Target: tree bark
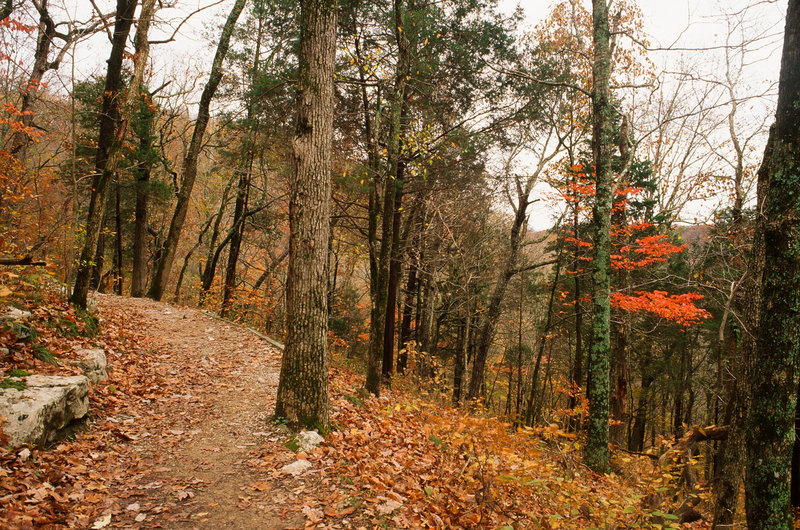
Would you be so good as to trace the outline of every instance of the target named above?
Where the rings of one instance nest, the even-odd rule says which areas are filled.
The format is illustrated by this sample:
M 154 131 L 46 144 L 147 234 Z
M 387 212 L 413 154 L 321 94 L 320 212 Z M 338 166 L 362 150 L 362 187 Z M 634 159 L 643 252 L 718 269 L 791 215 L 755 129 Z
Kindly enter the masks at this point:
M 236 286 L 236 270 L 245 229 L 243 218 L 246 209 L 249 196 L 250 183 L 255 155 L 255 147 L 258 131 L 257 124 L 253 124 L 254 104 L 252 97 L 248 97 L 247 114 L 244 143 L 246 147 L 240 168 L 233 222 L 238 228 L 231 238 L 223 292 L 221 315 L 228 316 Z M 264 17 L 260 15 L 258 26 L 256 45 L 250 75 L 251 86 L 255 86 L 259 69 Z
M 244 217 L 250 186 L 250 174 L 252 158 L 248 158 L 251 150 L 247 158 L 246 168 L 241 171 L 237 187 L 237 194 L 234 209 L 234 226 L 232 230 L 230 241 L 228 259 L 223 287 L 223 297 L 221 311 L 221 316 L 227 316 L 230 310 L 236 283 L 236 272 L 245 225 Z
M 766 528 L 792 528 L 790 499 L 790 467 L 795 418 L 798 358 L 800 349 L 800 255 L 800 130 L 797 126 L 800 121 L 800 0 L 790 0 L 788 6 L 771 157 L 766 182 L 759 182 L 759 196 L 763 192 L 764 202 L 758 213 L 763 229 L 765 256 L 761 289 L 760 322 L 756 354 L 750 378 L 752 401 L 747 432 L 746 510 L 748 526 L 753 529 Z
M 582 292 L 580 247 L 575 247 L 575 254 L 572 264 L 572 273 L 574 280 L 574 298 L 573 302 L 575 315 L 575 353 L 571 373 L 571 386 L 567 409 L 573 410 L 578 406 L 583 383 L 583 311 L 581 302 Z M 576 432 L 581 429 L 582 415 L 574 415 L 570 417 L 569 428 L 570 432 Z M 579 213 L 578 204 L 575 204 L 573 214 L 573 237 L 578 238 L 579 222 Z
M 327 319 L 327 252 L 328 248 L 331 186 L 330 174 L 333 127 L 335 59 L 338 3 L 334 0 L 300 0 L 300 35 L 296 130 L 294 139 L 289 211 L 290 224 L 289 255 L 287 282 L 287 339 L 282 361 L 275 413 L 291 422 L 327 430 L 329 423 Z
M 642 379 L 641 391 L 635 418 L 631 432 L 629 443 L 628 443 L 630 450 L 638 452 L 643 451 L 646 432 L 647 415 L 650 407 L 651 386 L 655 379 L 651 371 L 650 364 L 650 351 L 645 356 L 641 363 Z
M 219 208 L 214 220 L 211 237 L 209 243 L 209 248 L 201 276 L 201 285 L 199 297 L 199 306 L 203 305 L 214 280 L 218 259 L 227 242 L 217 245 L 220 233 L 220 227 L 228 202 L 230 189 L 234 180 L 230 179 L 226 185 L 223 192 Z
M 198 113 L 189 148 L 183 163 L 183 175 L 177 201 L 167 236 L 159 253 L 160 258 L 147 296 L 160 301 L 166 289 L 180 236 L 188 209 L 192 190 L 197 174 L 197 165 L 204 135 L 210 119 L 210 103 L 223 76 L 223 63 L 228 51 L 231 37 L 237 21 L 246 3 L 246 0 L 236 0 L 224 25 L 213 61 L 210 74 L 201 96 Z
M 609 369 L 610 335 L 610 234 L 612 199 L 612 185 L 613 109 L 610 97 L 610 84 L 611 62 L 609 21 L 607 0 L 593 0 L 593 39 L 594 45 L 593 82 L 593 126 L 592 143 L 595 171 L 596 192 L 593 215 L 594 239 L 592 306 L 592 336 L 588 366 L 587 396 L 589 403 L 586 445 L 584 451 L 584 463 L 596 472 L 609 472 Z

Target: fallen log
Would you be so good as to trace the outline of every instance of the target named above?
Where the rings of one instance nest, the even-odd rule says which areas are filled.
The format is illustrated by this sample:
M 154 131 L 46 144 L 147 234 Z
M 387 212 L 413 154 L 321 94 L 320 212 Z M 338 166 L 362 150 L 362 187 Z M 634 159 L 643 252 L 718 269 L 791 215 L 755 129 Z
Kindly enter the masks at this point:
M 22 265 L 45 266 L 47 262 L 38 260 L 36 261 L 30 256 L 26 256 L 21 258 L 0 258 L 0 265 Z
M 727 439 L 728 434 L 728 426 L 718 426 L 714 425 L 703 427 L 696 425 L 691 428 L 677 443 L 659 457 L 659 464 L 663 464 L 667 458 L 673 455 L 685 453 L 696 443 L 704 441 L 715 441 Z

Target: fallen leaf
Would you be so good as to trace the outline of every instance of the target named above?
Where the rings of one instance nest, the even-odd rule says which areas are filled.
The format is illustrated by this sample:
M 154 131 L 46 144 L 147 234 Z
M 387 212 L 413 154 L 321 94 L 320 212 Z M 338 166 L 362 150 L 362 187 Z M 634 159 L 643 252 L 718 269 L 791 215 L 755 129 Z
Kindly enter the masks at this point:
M 110 513 L 95 521 L 91 528 L 92 530 L 96 530 L 104 528 L 111 524 L 112 517 Z
M 271 489 L 271 484 L 265 481 L 255 482 L 251 487 L 255 490 L 258 491 L 266 491 L 270 489 Z
M 315 524 L 321 522 L 324 518 L 324 513 L 322 510 L 311 507 L 306 505 L 307 506 L 303 506 L 302 511 L 311 523 Z

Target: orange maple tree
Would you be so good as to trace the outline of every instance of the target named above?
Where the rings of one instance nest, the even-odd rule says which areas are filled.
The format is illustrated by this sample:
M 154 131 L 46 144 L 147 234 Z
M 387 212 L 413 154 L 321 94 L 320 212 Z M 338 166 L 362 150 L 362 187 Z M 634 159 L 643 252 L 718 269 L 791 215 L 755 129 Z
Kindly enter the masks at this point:
M 612 244 L 615 249 L 611 256 L 611 267 L 616 270 L 634 271 L 653 265 L 666 262 L 672 256 L 683 252 L 689 245 L 673 243 L 667 233 L 651 233 L 656 225 L 644 220 L 631 218 L 628 206 L 631 199 L 643 194 L 643 188 L 620 182 L 615 191 L 613 210 L 616 221 L 612 227 Z M 684 327 L 688 327 L 702 322 L 711 316 L 709 312 L 696 305 L 704 297 L 697 293 L 671 294 L 663 290 L 638 290 L 628 293 L 614 289 L 611 296 L 611 307 L 636 313 L 640 312 L 649 313 Z M 582 222 L 588 222 L 587 213 L 591 211 L 591 202 L 594 196 L 593 171 L 589 165 L 573 164 L 566 169 L 567 178 L 562 180 L 551 180 L 550 184 L 556 189 L 556 198 L 569 204 L 583 217 Z M 592 260 L 591 251 L 593 244 L 576 233 L 574 225 L 566 229 L 562 237 L 563 243 L 572 246 L 574 252 L 578 252 L 578 260 L 588 262 Z M 584 273 L 584 268 L 564 272 L 572 274 Z M 612 289 L 619 288 L 612 281 Z

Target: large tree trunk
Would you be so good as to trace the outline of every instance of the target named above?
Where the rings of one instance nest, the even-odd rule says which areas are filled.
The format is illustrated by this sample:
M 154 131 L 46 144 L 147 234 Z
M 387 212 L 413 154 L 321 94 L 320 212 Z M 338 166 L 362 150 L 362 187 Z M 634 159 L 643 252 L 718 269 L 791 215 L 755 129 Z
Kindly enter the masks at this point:
M 84 244 L 81 254 L 72 295 L 69 302 L 82 308 L 86 307 L 93 258 L 97 249 L 103 222 L 108 184 L 116 172 L 123 155 L 123 145 L 127 130 L 128 123 L 132 117 L 138 104 L 140 86 L 143 80 L 145 66 L 149 53 L 147 34 L 154 8 L 154 0 L 144 0 L 136 37 L 136 51 L 133 76 L 128 88 L 120 118 L 120 122 L 115 132 L 117 92 L 121 84 L 121 70 L 122 58 L 129 33 L 136 4 L 136 0 L 117 0 L 117 18 L 114 31 L 112 50 L 108 63 L 96 163 L 96 172 L 93 182 Z
M 795 439 L 793 445 L 791 468 L 791 504 L 794 510 L 800 507 L 800 435 L 800 418 L 797 413 L 797 409 L 796 408 L 795 419 Z M 800 384 L 797 391 L 797 396 L 800 396 Z
M 745 327 L 739 349 L 740 357 L 731 361 L 732 376 L 727 383 L 728 403 L 724 422 L 729 428 L 729 436 L 720 443 L 717 456 L 713 490 L 714 496 L 714 527 L 723 528 L 732 525 L 739 507 L 739 491 L 743 479 L 746 455 L 745 444 L 747 421 L 750 404 L 750 396 L 747 382 L 756 352 L 760 313 L 761 286 L 764 264 L 764 233 L 758 225 L 760 220 L 756 219 L 756 228 L 748 260 L 748 277 L 743 281 L 742 292 L 736 305 L 740 310 Z M 757 204 L 762 208 L 771 161 L 774 127 L 770 132 L 761 166 L 758 172 L 758 191 Z M 741 220 L 739 215 L 740 221 L 733 221 L 737 229 Z M 740 230 L 734 229 L 734 234 Z
M 772 143 L 771 161 L 765 182 L 759 182 L 759 196 L 763 192 L 764 202 L 758 213 L 763 229 L 765 256 L 761 292 L 760 321 L 756 354 L 751 376 L 751 405 L 747 435 L 746 513 L 749 528 L 792 528 L 790 499 L 790 469 L 795 417 L 798 358 L 800 349 L 800 246 L 800 130 L 797 126 L 800 121 L 800 0 L 789 0 L 778 94 L 778 103 Z
M 198 160 L 202 145 L 203 137 L 210 119 L 210 104 L 223 75 L 223 63 L 228 51 L 231 37 L 237 21 L 246 3 L 246 0 L 236 0 L 224 25 L 213 61 L 209 79 L 202 92 L 194 129 L 189 148 L 183 163 L 183 175 L 176 205 L 167 236 L 159 253 L 160 258 L 147 296 L 160 301 L 166 289 L 173 261 L 189 205 L 192 190 L 196 178 Z
M 337 2 L 333 0 L 300 0 L 300 35 L 296 131 L 293 143 L 293 161 L 289 213 L 290 221 L 289 258 L 287 284 L 287 337 L 277 394 L 276 415 L 295 423 L 327 430 L 329 422 L 327 321 L 327 252 L 328 248 L 331 184 L 330 178 L 334 101 L 334 83 L 337 19 Z
M 584 461 L 593 471 L 604 472 L 609 471 L 609 368 L 610 334 L 610 235 L 612 200 L 612 185 L 613 109 L 610 97 L 610 84 L 611 62 L 609 21 L 607 0 L 593 0 L 593 38 L 594 46 L 593 83 L 593 129 L 592 144 L 595 170 L 596 194 L 593 214 L 594 240 L 592 316 L 592 338 L 588 366 L 587 396 L 589 403 L 589 412 L 587 426 L 587 440 L 584 452 Z

